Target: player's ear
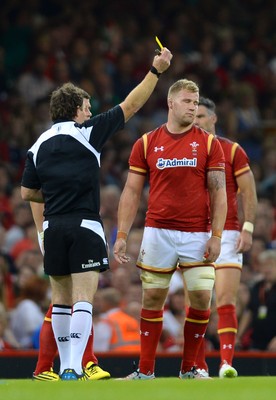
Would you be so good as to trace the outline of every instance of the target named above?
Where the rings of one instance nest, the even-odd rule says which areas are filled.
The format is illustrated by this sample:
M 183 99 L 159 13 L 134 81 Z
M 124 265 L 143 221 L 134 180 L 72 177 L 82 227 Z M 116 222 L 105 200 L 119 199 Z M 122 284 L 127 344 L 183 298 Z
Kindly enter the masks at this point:
M 216 124 L 218 119 L 216 114 L 213 114 L 212 119 L 213 119 L 213 123 Z
M 173 102 L 171 98 L 168 98 L 167 102 L 169 110 L 170 109 L 172 108 L 172 104 Z

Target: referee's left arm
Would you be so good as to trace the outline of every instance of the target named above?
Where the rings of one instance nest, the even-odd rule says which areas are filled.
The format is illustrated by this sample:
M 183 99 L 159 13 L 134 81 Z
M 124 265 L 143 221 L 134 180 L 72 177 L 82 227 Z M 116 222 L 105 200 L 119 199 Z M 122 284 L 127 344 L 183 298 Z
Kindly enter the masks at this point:
M 38 203 L 44 203 L 43 195 L 42 194 L 41 189 L 32 189 L 21 186 L 21 193 L 22 199 L 26 201 L 30 201 Z

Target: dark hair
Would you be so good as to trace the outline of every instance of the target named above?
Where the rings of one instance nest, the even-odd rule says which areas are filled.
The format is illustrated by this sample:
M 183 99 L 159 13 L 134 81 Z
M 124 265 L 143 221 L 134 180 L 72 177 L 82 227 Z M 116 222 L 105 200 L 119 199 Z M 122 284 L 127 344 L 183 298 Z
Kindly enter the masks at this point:
M 203 97 L 204 96 L 200 96 L 199 99 L 199 106 L 201 105 L 206 107 L 206 108 L 214 113 L 216 113 L 216 106 L 215 104 L 211 99 Z
M 71 83 L 66 83 L 54 91 L 52 93 L 50 101 L 50 115 L 53 122 L 60 119 L 71 120 L 75 118 L 77 114 L 77 109 L 82 107 L 84 98 L 90 99 L 90 95 L 85 91 L 83 89 L 79 88 Z

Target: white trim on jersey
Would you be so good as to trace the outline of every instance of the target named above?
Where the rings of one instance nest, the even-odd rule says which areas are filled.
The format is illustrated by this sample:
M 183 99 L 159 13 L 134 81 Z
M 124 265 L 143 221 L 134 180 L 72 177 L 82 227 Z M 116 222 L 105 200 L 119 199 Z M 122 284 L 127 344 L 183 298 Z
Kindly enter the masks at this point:
M 73 121 L 69 121 L 55 124 L 48 130 L 44 132 L 30 149 L 29 151 L 34 154 L 33 159 L 34 164 L 36 167 L 36 161 L 38 152 L 40 147 L 42 143 L 55 136 L 60 135 L 68 135 L 75 139 L 79 142 L 95 155 L 98 162 L 100 168 L 100 154 L 88 141 L 90 137 L 93 126 L 86 128 L 79 129 L 74 126 L 75 122 Z M 69 126 L 70 128 L 69 134 L 68 131 Z

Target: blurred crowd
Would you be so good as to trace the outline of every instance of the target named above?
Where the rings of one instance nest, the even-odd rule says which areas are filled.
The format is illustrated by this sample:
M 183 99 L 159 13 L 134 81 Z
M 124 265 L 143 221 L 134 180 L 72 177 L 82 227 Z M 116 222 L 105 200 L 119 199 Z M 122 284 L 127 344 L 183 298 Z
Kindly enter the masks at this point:
M 29 205 L 21 200 L 20 183 L 26 152 L 37 137 L 51 125 L 48 109 L 49 95 L 53 89 L 69 80 L 91 93 L 92 113 L 96 114 L 118 104 L 143 77 L 148 70 L 156 47 L 155 35 L 173 52 L 172 67 L 162 76 L 154 93 L 142 110 L 104 148 L 101 163 L 101 212 L 109 245 L 111 249 L 116 235 L 116 218 L 118 201 L 126 176 L 130 151 L 135 140 L 144 133 L 165 122 L 167 111 L 166 97 L 169 86 L 178 79 L 186 77 L 199 83 L 201 94 L 216 101 L 218 118 L 217 133 L 240 143 L 249 155 L 256 182 L 259 202 L 252 249 L 245 255 L 237 309 L 241 329 L 238 335 L 237 349 L 276 351 L 276 313 L 271 311 L 276 310 L 276 33 L 275 29 L 276 3 L 272 0 L 231 0 L 220 4 L 215 0 L 181 0 L 140 2 L 96 0 L 71 1 L 65 0 L 3 0 L 1 4 L 0 23 L 0 348 L 36 348 L 39 330 L 51 298 L 48 280 L 43 273 L 43 259 L 37 241 L 37 235 Z M 109 309 L 120 309 L 138 323 L 141 306 L 141 285 L 138 270 L 135 266 L 141 240 L 148 193 L 146 187 L 140 208 L 128 240 L 128 252 L 132 260 L 125 267 L 117 266 L 110 254 L 112 270 L 102 274 L 94 308 L 95 351 L 103 351 L 104 320 Z M 177 272 L 173 278 L 164 316 L 164 327 L 159 350 L 169 352 L 182 350 L 181 340 L 185 313 L 182 277 Z M 217 316 L 214 308 L 208 330 L 206 345 L 209 350 L 218 349 L 219 344 L 216 329 Z M 266 340 L 259 338 L 258 332 L 263 332 Z M 110 350 L 107 337 L 104 350 Z

